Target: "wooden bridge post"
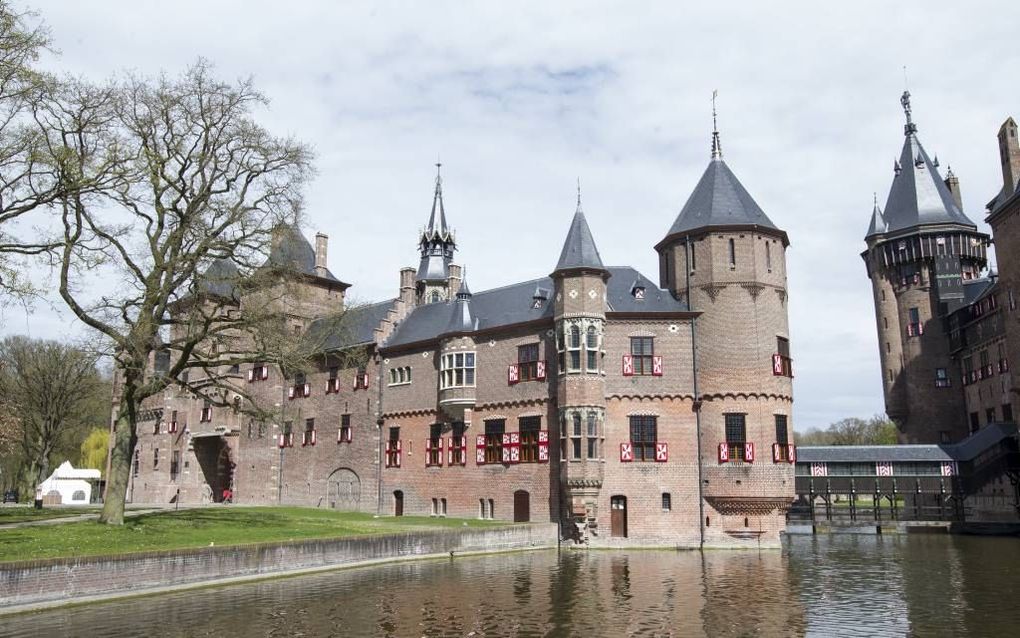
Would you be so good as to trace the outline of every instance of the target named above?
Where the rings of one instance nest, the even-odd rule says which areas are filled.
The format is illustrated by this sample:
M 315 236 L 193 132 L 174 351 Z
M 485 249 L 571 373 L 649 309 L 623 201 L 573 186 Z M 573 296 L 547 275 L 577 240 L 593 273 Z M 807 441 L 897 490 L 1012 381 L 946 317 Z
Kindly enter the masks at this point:
M 921 491 L 921 485 L 920 480 L 918 477 L 915 481 L 915 499 L 914 506 L 915 520 L 920 520 L 920 501 L 922 492 Z
M 945 499 L 946 493 L 945 482 L 944 478 L 940 478 L 940 489 L 939 510 L 939 514 L 940 520 L 945 520 Z
M 856 496 L 855 479 L 851 477 L 850 482 L 850 517 L 852 522 L 856 522 Z
M 892 480 L 892 493 L 891 510 L 892 520 L 898 520 L 898 498 L 897 485 L 895 477 Z

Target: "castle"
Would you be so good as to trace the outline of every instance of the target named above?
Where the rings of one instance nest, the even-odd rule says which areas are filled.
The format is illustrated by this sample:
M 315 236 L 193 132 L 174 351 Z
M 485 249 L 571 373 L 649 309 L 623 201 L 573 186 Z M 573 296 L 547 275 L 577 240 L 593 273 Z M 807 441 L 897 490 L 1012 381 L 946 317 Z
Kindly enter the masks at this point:
M 975 223 L 964 213 L 959 180 L 949 168 L 943 179 L 937 157 L 933 160 L 922 147 L 912 115 L 909 91 L 900 98 L 906 117 L 902 153 L 894 165 L 894 176 L 884 210 L 875 203 L 862 255 L 872 284 L 887 415 L 897 424 L 901 443 L 955 443 L 991 424 L 1014 423 L 1013 405 L 1020 390 L 1009 364 L 1020 356 L 1020 321 L 1016 297 L 1020 284 L 1020 148 L 1015 121 L 1007 119 L 998 132 L 1003 188 L 987 205 L 993 237 L 978 231 Z M 987 248 L 995 242 L 999 273 L 987 272 Z
M 289 264 L 299 272 L 287 285 L 303 300 L 288 311 L 296 330 L 325 337 L 314 371 L 289 374 L 266 362 L 225 371 L 278 415 L 269 422 L 256 422 L 241 411 L 211 406 L 171 388 L 152 405 L 139 429 L 129 497 L 135 502 L 217 502 L 228 489 L 237 503 L 306 505 L 393 515 L 426 515 L 560 522 L 566 537 L 598 545 L 777 546 L 793 496 L 792 371 L 787 310 L 786 234 L 769 219 L 723 160 L 719 133 L 714 131 L 709 164 L 676 219 L 654 247 L 659 257 L 658 283 L 633 268 L 604 265 L 579 199 L 558 258 L 549 257 L 550 274 L 488 291 L 472 292 L 456 258 L 457 240 L 447 221 L 441 176 L 436 177 L 430 217 L 418 240 L 419 266 L 400 270 L 398 296 L 385 302 L 349 309 L 345 330 L 333 334 L 324 315 L 342 308 L 348 287 L 327 268 L 327 237 L 318 234 L 314 247 L 294 228 L 276 235 L 268 261 Z M 339 353 L 363 347 L 369 356 L 365 365 L 347 365 Z M 212 275 L 230 275 L 230 268 L 215 264 L 206 292 L 219 291 Z

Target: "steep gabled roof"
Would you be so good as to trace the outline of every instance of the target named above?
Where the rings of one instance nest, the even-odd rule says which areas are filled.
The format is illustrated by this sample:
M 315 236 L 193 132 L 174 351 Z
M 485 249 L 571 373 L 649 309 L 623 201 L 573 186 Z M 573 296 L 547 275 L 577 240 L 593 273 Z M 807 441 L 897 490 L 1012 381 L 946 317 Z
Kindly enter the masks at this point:
M 605 270 L 591 232 L 578 199 L 578 206 L 573 218 L 557 264 L 554 272 L 579 268 Z
M 721 156 L 715 156 L 711 161 L 668 232 L 667 236 L 684 233 L 704 227 L 737 226 L 755 226 L 779 231 L 778 227 L 773 223 L 743 186 Z
M 274 266 L 295 271 L 304 275 L 325 279 L 342 284 L 327 268 L 323 277 L 316 272 L 315 251 L 311 244 L 296 227 L 289 225 L 282 225 L 275 230 L 269 257 L 264 266 Z
M 227 258 L 221 258 L 212 262 L 201 275 L 198 281 L 200 292 L 206 294 L 229 299 L 235 299 L 235 284 L 239 276 L 239 271 L 235 264 Z

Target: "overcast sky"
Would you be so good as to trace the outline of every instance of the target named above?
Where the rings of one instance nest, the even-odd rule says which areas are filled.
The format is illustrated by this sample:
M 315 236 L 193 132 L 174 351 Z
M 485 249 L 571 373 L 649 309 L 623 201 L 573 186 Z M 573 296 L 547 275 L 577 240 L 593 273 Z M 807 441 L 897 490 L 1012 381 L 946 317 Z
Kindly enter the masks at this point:
M 430 211 L 436 156 L 442 157 L 446 209 L 474 292 L 548 274 L 554 266 L 574 208 L 575 180 L 580 177 L 586 214 L 605 264 L 634 266 L 657 281 L 656 242 L 662 239 L 709 161 L 712 90 L 719 89 L 719 117 L 725 160 L 772 220 L 789 233 L 789 303 L 795 373 L 795 423 L 799 430 L 884 410 L 870 286 L 860 256 L 875 191 L 884 204 L 902 142 L 903 114 L 899 104 L 906 65 L 921 142 L 960 178 L 966 212 L 984 231 L 984 205 L 1002 186 L 995 135 L 1006 115 L 1020 115 L 1020 83 L 1009 80 L 1020 66 L 1016 2 L 854 2 L 746 3 L 444 2 L 408 3 L 110 1 L 31 4 L 49 25 L 60 56 L 45 60 L 46 67 L 100 80 L 124 70 L 176 73 L 203 55 L 225 79 L 251 75 L 273 103 L 258 119 L 275 133 L 296 135 L 316 148 L 318 175 L 307 194 L 308 236 L 319 230 L 330 235 L 329 266 L 362 302 L 396 296 L 400 266 L 417 264 L 416 235 Z M 58 338 L 75 332 L 69 313 L 40 306 L 31 318 L 7 309 L 0 331 Z

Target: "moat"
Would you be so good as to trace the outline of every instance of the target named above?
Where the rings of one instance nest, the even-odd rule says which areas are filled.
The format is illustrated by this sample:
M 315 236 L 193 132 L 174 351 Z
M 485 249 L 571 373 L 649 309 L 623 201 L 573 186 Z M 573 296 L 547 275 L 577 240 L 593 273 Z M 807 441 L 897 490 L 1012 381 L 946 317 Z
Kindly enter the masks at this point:
M 68 636 L 306 636 L 798 636 L 1015 636 L 1020 610 L 1015 602 L 1020 594 L 1020 539 L 931 535 L 904 536 L 796 536 L 787 538 L 782 551 L 722 551 L 694 552 L 650 551 L 545 551 L 403 563 L 77 607 L 0 619 L 0 635 L 19 637 Z

